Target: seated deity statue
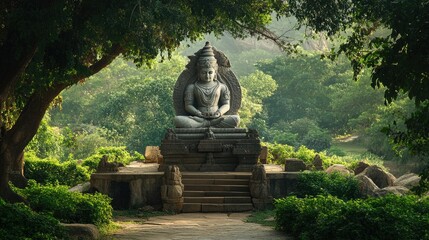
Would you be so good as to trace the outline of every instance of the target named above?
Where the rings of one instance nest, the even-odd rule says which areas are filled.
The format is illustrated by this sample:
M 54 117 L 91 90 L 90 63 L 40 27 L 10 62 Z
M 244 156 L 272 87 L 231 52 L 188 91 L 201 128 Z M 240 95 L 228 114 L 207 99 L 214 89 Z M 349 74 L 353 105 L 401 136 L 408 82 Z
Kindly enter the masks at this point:
M 174 123 L 177 128 L 201 128 L 205 127 L 226 128 L 234 128 L 238 126 L 240 119 L 238 115 L 234 114 L 226 114 L 230 109 L 231 94 L 227 85 L 219 81 L 218 80 L 218 65 L 211 45 L 207 42 L 204 48 L 200 50 L 196 65 L 197 77 L 196 81 L 186 86 L 183 99 L 185 112 L 189 115 L 179 115 L 174 118 Z

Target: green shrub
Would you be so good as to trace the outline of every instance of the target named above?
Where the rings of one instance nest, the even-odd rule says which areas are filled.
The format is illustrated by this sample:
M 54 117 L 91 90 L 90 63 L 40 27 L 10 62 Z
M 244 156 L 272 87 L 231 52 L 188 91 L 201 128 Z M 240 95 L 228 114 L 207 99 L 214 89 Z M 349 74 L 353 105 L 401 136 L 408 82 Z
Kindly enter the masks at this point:
M 0 198 L 0 238 L 4 240 L 31 239 L 35 240 L 58 239 L 66 239 L 67 237 L 63 228 L 59 224 L 58 220 L 57 220 L 51 216 L 37 213 L 32 211 L 29 207 L 21 203 L 15 204 L 8 204 Z
M 314 130 L 310 130 L 307 134 L 303 139 L 301 143 L 301 144 L 306 146 L 307 147 L 316 151 L 320 151 L 325 150 L 330 148 L 332 143 L 332 138 L 327 131 L 323 131 L 322 129 L 316 129 Z
M 290 234 L 299 239 L 359 239 L 363 240 L 368 239 L 429 239 L 429 198 L 419 198 L 413 195 L 403 196 L 390 195 L 380 198 L 359 199 L 347 201 L 342 200 L 333 196 L 318 196 L 314 198 L 298 198 L 294 196 L 276 200 L 275 205 L 275 210 L 276 228 Z
M 301 197 L 323 195 L 332 195 L 344 200 L 353 199 L 360 197 L 357 180 L 351 176 L 345 176 L 338 173 L 328 174 L 324 172 L 302 172 L 298 177 L 297 187 L 296 185 L 297 190 L 291 194 Z
M 329 156 L 335 155 L 341 157 L 345 156 L 347 155 L 345 151 L 339 147 L 337 146 L 331 146 L 328 150 L 327 152 Z
M 105 195 L 99 193 L 91 194 L 84 194 L 76 192 L 69 192 L 67 186 L 42 186 L 30 180 L 28 187 L 19 191 L 24 195 L 32 209 L 36 211 L 49 213 L 62 222 L 71 223 L 90 223 L 98 225 L 108 224 L 112 217 L 112 208 L 110 204 L 111 199 Z
M 306 146 L 300 146 L 296 152 L 295 151 L 294 157 L 302 160 L 307 164 L 311 164 L 314 159 L 314 158 L 317 153 L 315 150 L 307 148 Z
M 96 154 L 92 155 L 85 159 L 82 165 L 88 167 L 90 172 L 94 172 L 96 170 L 99 163 L 104 154 L 108 156 L 108 161 L 111 162 L 115 162 L 122 163 L 125 165 L 129 164 L 129 163 L 135 159 L 132 155 L 127 151 L 125 146 L 120 146 L 122 147 L 102 147 L 97 149 Z M 141 155 L 136 155 L 137 159 L 141 157 Z
M 70 186 L 74 186 L 78 184 L 89 180 L 90 175 L 88 171 L 85 167 L 81 166 L 75 161 L 68 161 L 61 163 L 56 159 L 39 159 L 32 157 L 26 157 L 24 168 L 25 176 L 29 179 L 33 179 L 37 182 L 43 184 L 57 184 Z
M 294 153 L 294 147 L 288 145 L 275 143 L 274 144 L 270 143 L 264 143 L 264 145 L 266 145 L 268 149 L 268 153 L 267 160 L 271 163 L 284 164 L 285 159 L 293 157 Z

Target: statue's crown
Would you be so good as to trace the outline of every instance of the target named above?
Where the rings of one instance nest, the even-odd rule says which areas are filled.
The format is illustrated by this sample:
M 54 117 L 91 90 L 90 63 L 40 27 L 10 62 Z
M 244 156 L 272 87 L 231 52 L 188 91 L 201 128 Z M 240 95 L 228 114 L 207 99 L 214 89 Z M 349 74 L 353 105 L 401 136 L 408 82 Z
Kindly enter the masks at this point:
M 213 49 L 209 42 L 206 42 L 205 46 L 201 49 L 198 59 L 198 65 L 201 66 L 208 67 L 213 66 L 217 66 L 217 61 L 215 57 Z

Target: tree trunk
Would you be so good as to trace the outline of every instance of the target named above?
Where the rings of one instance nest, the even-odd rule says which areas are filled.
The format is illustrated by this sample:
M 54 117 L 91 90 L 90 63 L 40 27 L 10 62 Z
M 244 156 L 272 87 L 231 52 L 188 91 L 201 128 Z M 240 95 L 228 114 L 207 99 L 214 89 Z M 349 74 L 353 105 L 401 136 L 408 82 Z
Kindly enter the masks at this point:
M 22 173 L 23 170 L 21 161 L 23 160 L 22 155 L 24 149 L 34 136 L 36 133 L 42 119 L 51 102 L 67 85 L 61 84 L 63 85 L 58 85 L 53 88 L 45 89 L 38 93 L 34 93 L 23 110 L 12 128 L 4 133 L 1 140 L 0 159 L 0 197 L 9 202 L 23 202 L 24 199 L 12 191 L 9 185 L 10 175 L 14 175 L 12 170 Z
M 42 89 L 32 94 L 26 105 L 20 114 L 17 120 L 11 129 L 6 131 L 1 131 L 0 142 L 0 197 L 9 202 L 25 201 L 24 199 L 12 191 L 9 185 L 9 175 L 13 166 L 15 166 L 14 170 L 22 173 L 23 169 L 23 165 L 20 161 L 24 160 L 20 157 L 28 143 L 29 143 L 36 133 L 45 113 L 53 99 L 60 94 L 61 91 L 82 79 L 90 76 L 98 72 L 112 62 L 124 49 L 119 45 L 112 46 L 111 52 L 105 55 L 91 66 L 89 68 L 85 75 L 77 75 L 72 78 L 69 84 L 56 84 L 50 88 Z
M 9 174 L 12 161 L 13 161 L 11 151 L 10 153 L 10 148 L 3 142 L 5 141 L 1 141 L 0 144 L 0 178 L 0 198 L 12 203 L 19 202 L 24 202 L 25 200 L 20 196 L 14 192 L 12 190 L 9 185 Z
M 19 188 L 24 188 L 26 187 L 28 183 L 28 179 L 24 177 L 24 152 L 21 152 L 19 155 L 17 160 L 12 162 L 11 170 L 10 170 L 9 174 L 9 178 L 13 185 Z

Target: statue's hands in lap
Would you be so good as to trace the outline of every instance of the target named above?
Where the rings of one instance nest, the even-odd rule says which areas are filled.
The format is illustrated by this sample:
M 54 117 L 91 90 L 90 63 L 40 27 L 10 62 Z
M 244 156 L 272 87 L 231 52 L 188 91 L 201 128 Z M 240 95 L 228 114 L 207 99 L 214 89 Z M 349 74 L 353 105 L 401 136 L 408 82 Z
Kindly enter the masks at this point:
M 204 118 L 209 119 L 215 119 L 220 117 L 221 116 L 220 112 L 216 111 L 216 112 L 209 113 L 208 111 L 208 113 L 204 113 L 202 114 Z

